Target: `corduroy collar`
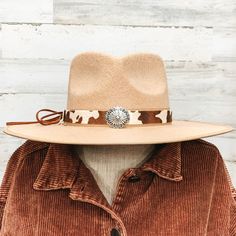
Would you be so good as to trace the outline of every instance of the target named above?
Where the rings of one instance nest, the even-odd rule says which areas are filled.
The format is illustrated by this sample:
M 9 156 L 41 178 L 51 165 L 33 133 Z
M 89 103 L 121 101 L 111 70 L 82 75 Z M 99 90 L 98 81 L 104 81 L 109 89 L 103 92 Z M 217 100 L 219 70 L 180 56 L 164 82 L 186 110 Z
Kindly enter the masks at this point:
M 43 148 L 48 147 L 47 152 L 43 164 L 37 177 L 32 187 L 36 190 L 48 190 L 64 188 L 71 188 L 76 177 L 84 174 L 83 169 L 86 168 L 84 164 L 79 157 L 74 148 L 74 145 L 64 144 L 56 144 L 52 143 L 48 144 L 38 142 L 33 145 L 36 151 L 40 151 L 40 145 L 42 149 Z M 174 143 L 164 144 L 158 145 L 157 143 L 151 156 L 140 168 L 146 171 L 151 171 L 161 177 L 171 181 L 178 181 L 182 180 L 181 169 L 181 142 Z M 33 142 L 32 140 L 27 142 Z M 31 152 L 35 150 L 31 150 Z
M 175 181 L 179 181 L 183 179 L 182 175 L 181 174 L 181 142 L 176 142 L 174 143 L 170 143 L 166 144 L 156 145 L 154 152 L 149 160 L 145 163 L 144 164 L 142 168 L 145 170 L 149 170 L 161 177 L 170 180 Z

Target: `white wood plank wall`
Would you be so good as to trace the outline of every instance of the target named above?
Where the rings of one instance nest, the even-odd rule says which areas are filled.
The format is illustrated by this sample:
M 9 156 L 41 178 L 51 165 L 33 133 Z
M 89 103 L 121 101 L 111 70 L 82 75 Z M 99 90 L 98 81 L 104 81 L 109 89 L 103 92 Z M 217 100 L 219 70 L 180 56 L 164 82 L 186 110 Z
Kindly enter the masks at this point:
M 34 120 L 35 112 L 39 109 L 47 107 L 57 109 L 64 109 L 66 104 L 66 92 L 68 79 L 70 60 L 79 52 L 95 50 L 120 56 L 134 52 L 151 52 L 160 54 L 165 61 L 169 85 L 171 105 L 176 119 L 188 119 L 223 123 L 233 125 L 236 129 L 236 1 L 232 0 L 200 0 L 196 1 L 152 0 L 143 1 L 139 0 L 116 1 L 94 0 L 83 1 L 79 0 L 19 0 L 0 0 L 0 7 L 0 121 L 0 131 L 4 126 L 6 121 L 17 120 Z M 236 131 L 230 133 L 206 139 L 218 146 L 224 158 L 235 186 L 236 186 Z M 8 159 L 13 152 L 24 140 L 4 135 L 1 131 L 0 136 L 0 178 L 2 178 Z

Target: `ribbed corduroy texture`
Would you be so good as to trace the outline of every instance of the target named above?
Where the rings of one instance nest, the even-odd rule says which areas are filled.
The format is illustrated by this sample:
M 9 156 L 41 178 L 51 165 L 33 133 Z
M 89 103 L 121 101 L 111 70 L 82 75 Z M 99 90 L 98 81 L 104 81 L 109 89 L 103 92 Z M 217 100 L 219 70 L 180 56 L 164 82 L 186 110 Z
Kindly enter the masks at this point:
M 199 139 L 197 140 L 157 145 L 153 154 L 141 167 L 128 169 L 120 178 L 117 188 L 117 193 L 111 207 L 100 190 L 92 174 L 77 155 L 73 145 L 59 144 L 52 144 L 27 140 L 24 144 L 15 151 L 9 160 L 0 189 L 0 215 L 2 219 L 0 236 L 110 236 L 112 228 L 117 228 L 122 236 L 218 236 L 236 235 L 236 210 L 235 191 L 218 149 L 212 144 Z M 134 182 L 129 179 L 135 174 L 139 176 L 141 180 Z

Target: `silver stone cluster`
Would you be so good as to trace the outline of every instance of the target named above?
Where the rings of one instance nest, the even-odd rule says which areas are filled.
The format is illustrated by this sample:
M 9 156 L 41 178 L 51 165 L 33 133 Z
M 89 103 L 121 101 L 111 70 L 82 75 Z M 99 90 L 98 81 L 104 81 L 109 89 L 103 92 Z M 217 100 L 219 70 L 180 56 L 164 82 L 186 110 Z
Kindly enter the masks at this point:
M 129 122 L 130 118 L 128 111 L 124 108 L 117 106 L 110 109 L 106 112 L 105 117 L 106 120 L 108 125 L 113 128 L 124 128 L 127 123 Z

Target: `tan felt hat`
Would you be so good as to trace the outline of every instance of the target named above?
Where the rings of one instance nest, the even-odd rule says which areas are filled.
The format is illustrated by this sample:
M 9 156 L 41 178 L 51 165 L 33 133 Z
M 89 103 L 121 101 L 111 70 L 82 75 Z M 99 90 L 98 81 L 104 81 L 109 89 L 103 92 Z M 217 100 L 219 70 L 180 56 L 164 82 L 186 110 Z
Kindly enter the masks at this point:
M 16 122 L 7 122 L 4 132 L 10 135 L 27 139 L 38 141 L 54 143 L 75 144 L 140 144 L 165 143 L 190 140 L 222 134 L 234 130 L 230 126 L 194 121 L 186 121 L 174 120 L 169 105 L 168 88 L 164 64 L 162 60 L 158 55 L 146 53 L 133 54 L 122 58 L 114 57 L 99 53 L 89 52 L 78 54 L 71 62 L 69 80 L 67 104 L 67 108 L 62 111 L 54 111 L 50 109 L 42 109 L 36 113 L 36 121 Z M 42 116 L 41 114 L 47 112 Z

